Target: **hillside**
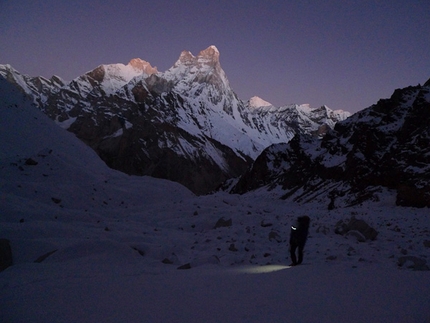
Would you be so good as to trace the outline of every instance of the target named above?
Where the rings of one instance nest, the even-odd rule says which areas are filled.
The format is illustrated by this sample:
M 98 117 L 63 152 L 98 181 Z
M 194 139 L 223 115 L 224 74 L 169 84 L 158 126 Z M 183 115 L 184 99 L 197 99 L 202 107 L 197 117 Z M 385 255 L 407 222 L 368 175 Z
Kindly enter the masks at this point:
M 269 187 L 281 186 L 284 191 L 284 198 L 291 198 L 302 203 L 317 200 L 328 208 L 356 205 L 368 200 L 378 201 L 382 192 L 388 189 L 396 196 L 395 203 L 403 206 L 430 207 L 430 121 L 430 81 L 423 85 L 419 85 L 396 90 L 390 98 L 381 100 L 374 105 L 355 114 L 346 120 L 338 122 L 322 139 L 313 138 L 307 135 L 297 134 L 289 143 L 274 145 L 266 149 L 256 160 L 252 166 L 233 189 L 233 192 L 242 193 L 264 186 Z

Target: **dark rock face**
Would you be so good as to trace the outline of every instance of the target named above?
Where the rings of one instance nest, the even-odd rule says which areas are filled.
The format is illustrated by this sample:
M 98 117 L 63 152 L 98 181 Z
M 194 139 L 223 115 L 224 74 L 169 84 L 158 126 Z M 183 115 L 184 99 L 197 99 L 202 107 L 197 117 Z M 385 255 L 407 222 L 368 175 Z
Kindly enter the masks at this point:
M 203 194 L 214 190 L 229 178 L 240 176 L 250 164 L 250 159 L 239 156 L 230 148 L 211 138 L 195 136 L 167 121 L 162 115 L 170 115 L 174 120 L 176 111 L 180 109 L 177 104 L 182 100 L 177 96 L 173 96 L 162 101 L 155 99 L 151 94 L 136 90 L 136 98 L 140 98 L 136 104 L 125 102 L 119 106 L 127 108 L 127 115 L 124 119 L 117 117 L 107 118 L 104 114 L 98 115 L 80 114 L 68 130 L 75 133 L 82 140 L 94 149 L 109 167 L 134 175 L 145 175 L 172 180 L 181 183 L 197 194 Z M 226 161 L 227 168 L 223 168 L 213 160 L 213 156 L 205 153 L 209 148 L 218 152 Z M 109 110 L 115 110 L 117 105 L 110 105 Z M 132 123 L 133 127 L 127 127 Z
M 0 239 L 0 272 L 13 265 L 13 261 L 12 250 L 10 245 L 10 241 L 7 239 Z
M 311 157 L 307 152 L 307 147 L 317 143 L 317 139 L 308 136 L 297 134 L 288 144 L 276 144 L 269 147 L 263 151 L 261 155 L 257 158 L 250 169 L 241 177 L 236 186 L 232 188 L 232 193 L 237 193 L 241 194 L 266 185 L 270 187 L 275 186 L 279 183 L 282 183 L 284 187 L 294 189 L 307 183 L 307 181 L 313 177 L 317 167 L 313 162 Z
M 334 208 L 340 199 L 347 200 L 346 205 L 351 205 L 375 198 L 375 193 L 381 186 L 396 191 L 396 204 L 403 206 L 430 207 L 430 126 L 430 85 L 410 87 L 395 91 L 391 98 L 385 99 L 339 123 L 320 140 L 313 139 L 305 135 L 297 135 L 287 144 L 270 146 L 262 153 L 233 189 L 234 193 L 242 193 L 263 186 L 281 185 L 286 191 L 285 198 L 295 195 L 296 200 L 305 201 L 320 193 L 325 196 L 329 208 Z M 300 190 L 300 195 L 294 194 Z

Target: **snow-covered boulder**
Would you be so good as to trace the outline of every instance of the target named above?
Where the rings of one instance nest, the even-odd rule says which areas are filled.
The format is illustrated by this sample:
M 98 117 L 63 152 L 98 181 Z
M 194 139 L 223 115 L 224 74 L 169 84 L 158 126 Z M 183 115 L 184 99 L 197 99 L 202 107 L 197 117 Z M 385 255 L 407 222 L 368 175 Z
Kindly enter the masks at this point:
M 358 241 L 363 242 L 367 240 L 375 240 L 378 234 L 376 230 L 370 226 L 363 220 L 357 219 L 353 216 L 348 220 L 340 220 L 336 223 L 335 228 L 335 234 L 348 235 L 356 237 Z

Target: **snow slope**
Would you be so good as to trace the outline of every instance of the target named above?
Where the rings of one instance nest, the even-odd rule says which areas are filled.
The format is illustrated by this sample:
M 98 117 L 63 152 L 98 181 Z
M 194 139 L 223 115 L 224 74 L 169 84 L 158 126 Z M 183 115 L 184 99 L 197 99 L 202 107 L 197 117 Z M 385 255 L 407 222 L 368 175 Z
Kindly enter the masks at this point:
M 239 196 L 222 193 L 198 197 L 179 184 L 160 179 L 128 176 L 107 168 L 94 152 L 69 133 L 58 127 L 0 78 L 0 178 L 0 238 L 10 239 L 15 264 L 0 273 L 0 322 L 315 322 L 429 322 L 428 297 L 430 290 L 430 271 L 413 271 L 409 260 L 400 268 L 397 259 L 408 256 L 428 260 L 430 223 L 427 209 L 401 208 L 393 206 L 394 197 L 387 190 L 377 203 L 368 203 L 352 208 L 329 211 L 315 203 L 301 205 L 278 199 L 282 192 L 259 190 Z M 288 250 L 289 227 L 295 216 L 308 214 L 312 220 L 303 266 L 289 267 Z M 360 243 L 353 239 L 334 234 L 333 228 L 337 221 L 354 215 L 364 220 L 379 231 L 376 241 Z M 213 228 L 221 217 L 232 220 L 231 226 Z

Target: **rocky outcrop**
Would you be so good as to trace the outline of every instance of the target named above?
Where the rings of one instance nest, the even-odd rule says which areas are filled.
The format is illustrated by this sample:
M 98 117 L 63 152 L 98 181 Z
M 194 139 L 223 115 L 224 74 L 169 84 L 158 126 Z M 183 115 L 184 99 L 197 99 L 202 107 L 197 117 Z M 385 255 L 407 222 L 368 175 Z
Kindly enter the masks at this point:
M 232 225 L 232 219 L 226 219 L 223 217 L 219 219 L 216 223 L 214 227 L 214 229 L 215 229 L 223 227 L 231 227 Z
M 376 230 L 370 226 L 363 220 L 357 219 L 353 216 L 348 220 L 341 220 L 336 223 L 334 233 L 342 235 L 347 235 L 355 237 L 359 242 L 363 242 L 367 240 L 375 240 L 378 234 Z

